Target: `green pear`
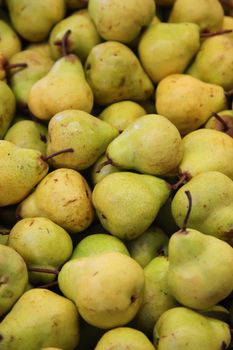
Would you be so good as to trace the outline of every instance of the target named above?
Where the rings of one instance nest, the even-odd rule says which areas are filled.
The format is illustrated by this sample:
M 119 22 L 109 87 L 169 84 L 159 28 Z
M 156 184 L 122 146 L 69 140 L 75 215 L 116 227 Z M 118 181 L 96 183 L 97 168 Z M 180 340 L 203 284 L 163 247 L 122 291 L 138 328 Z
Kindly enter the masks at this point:
M 50 34 L 49 40 L 53 57 L 57 60 L 61 55 L 61 51 L 56 43 L 61 42 L 64 35 L 68 30 L 71 30 L 68 40 L 68 51 L 78 56 L 83 63 L 85 61 L 89 53 L 93 47 L 101 42 L 101 39 L 86 9 L 74 13 L 56 24 L 52 30 Z
M 6 226 L 0 225 L 0 244 L 3 245 L 8 245 L 8 241 L 10 230 L 11 229 L 4 227 Z
M 119 349 L 124 350 L 154 350 L 154 346 L 144 334 L 138 330 L 128 327 L 120 327 L 107 331 L 99 340 L 94 350 L 103 350 L 110 349 L 115 350 Z
M 150 261 L 148 265 L 144 268 L 145 282 L 145 287 L 142 305 L 141 306 L 135 318 L 137 328 L 150 336 L 152 335 L 153 329 L 155 324 L 161 315 L 166 311 L 177 306 L 177 302 L 172 295 L 169 289 L 167 279 L 167 275 L 169 267 L 169 263 L 167 257 L 159 256 Z
M 127 247 L 129 251 L 131 257 L 134 259 L 144 268 L 152 259 L 161 254 L 166 254 L 167 252 L 168 238 L 162 230 L 153 225 L 149 228 L 142 234 L 138 237 L 128 242 L 127 243 Z
M 99 328 L 108 329 L 124 325 L 133 319 L 138 311 L 142 301 L 144 288 L 144 272 L 140 265 L 130 257 L 119 252 L 106 252 L 101 254 L 72 260 L 63 265 L 58 277 L 59 288 L 65 296 L 75 302 L 81 316 L 86 322 Z
M 157 176 L 161 175 L 165 175 L 177 167 L 181 161 L 183 153 L 180 133 L 174 125 L 166 118 L 161 115 L 151 114 L 140 117 L 129 125 L 122 133 L 111 142 L 107 148 L 106 153 L 107 156 L 113 165 L 123 169 L 131 169 L 139 172 Z
M 170 120 L 175 125 L 182 135 L 185 135 L 198 128 L 207 121 L 212 112 L 218 112 L 227 108 L 227 103 L 224 90 L 221 86 L 205 83 L 198 79 L 186 74 L 171 74 L 160 81 L 156 91 L 156 106 L 157 112 Z
M 227 134 L 233 137 L 233 110 L 226 110 L 217 113 L 217 117 L 216 115 L 209 118 L 204 127 L 208 129 L 213 129 L 225 132 Z M 220 116 L 220 120 L 219 118 Z
M 122 132 L 130 123 L 134 121 L 138 118 L 146 114 L 146 110 L 137 103 L 132 101 L 119 101 L 121 102 L 114 103 L 104 109 L 98 117 L 102 120 L 106 122 L 107 122 L 113 126 L 118 129 L 119 132 Z
M 218 171 L 224 174 L 233 179 L 233 167 L 232 163 L 233 141 L 232 137 L 222 132 L 216 130 L 210 129 L 200 129 L 192 132 L 185 136 L 182 141 L 183 145 L 184 155 L 179 167 L 181 174 L 186 174 L 188 178 L 192 177 L 203 172 L 210 171 Z
M 232 58 L 233 54 L 233 42 L 232 38 L 225 35 L 219 35 L 208 39 L 203 42 L 197 55 L 194 61 L 187 71 L 187 75 L 188 74 L 201 80 L 208 83 L 219 85 L 225 90 L 229 90 L 233 88 L 233 76 L 232 72 L 233 68 L 233 62 Z
M 200 34 L 198 25 L 191 23 L 159 23 L 159 24 L 148 27 L 141 37 L 138 48 L 139 56 L 141 62 L 146 72 L 153 82 L 157 83 L 168 75 L 178 73 L 183 73 L 190 62 L 199 49 L 200 43 Z
M 108 157 L 107 159 L 106 155 L 102 155 L 95 163 L 92 168 L 91 171 L 91 175 L 92 183 L 95 185 L 103 179 L 103 178 L 111 173 L 123 171 L 121 169 L 111 164 L 108 164 L 102 167 L 102 164 L 106 162 L 108 163 Z
M 4 140 L 8 141 L 13 143 L 19 147 L 32 149 L 40 151 L 42 155 L 46 155 L 47 143 L 47 127 L 39 123 L 29 120 L 21 120 L 12 125 L 8 130 L 4 138 Z
M 15 54 L 21 50 L 21 43 L 20 39 L 14 30 L 8 23 L 1 19 L 0 20 L 0 30 L 1 34 L 0 49 L 0 53 L 5 57 L 3 58 L 8 59 Z
M 204 234 L 196 230 L 190 228 L 182 229 L 172 235 L 169 241 L 168 254 L 170 264 L 168 272 L 168 285 L 171 293 L 180 304 L 193 309 L 202 310 L 213 306 L 228 296 L 233 291 L 233 282 L 232 278 L 233 270 L 233 248 L 227 243 L 215 237 Z
M 118 130 L 105 122 L 83 111 L 77 110 L 65 110 L 54 115 L 49 122 L 48 129 L 48 135 L 47 154 L 52 154 L 62 149 L 72 147 L 73 152 L 61 154 L 51 159 L 50 163 L 54 168 L 65 167 L 75 169 L 79 171 L 87 168 L 94 164 L 97 160 L 105 151 L 108 145 L 118 134 Z
M 232 245 L 233 245 L 232 229 L 233 227 L 233 216 L 232 214 L 233 206 L 232 202 L 233 198 L 233 181 L 221 172 L 213 171 L 207 171 L 194 176 L 191 180 L 180 188 L 176 193 L 172 201 L 172 214 L 178 226 L 182 227 L 186 215 L 187 205 L 187 199 L 185 191 L 190 191 L 192 198 L 192 209 L 189 218 L 189 228 L 195 229 L 205 234 L 211 235 L 226 241 Z
M 126 245 L 118 238 L 110 235 L 108 234 L 100 233 L 98 234 L 92 234 L 84 238 L 78 243 L 74 249 L 71 259 L 76 259 L 76 258 L 92 256 L 106 252 L 110 252 L 114 251 L 119 252 L 123 254 L 130 255 L 128 249 L 127 251 Z
M 169 196 L 170 190 L 168 184 L 163 180 L 150 175 L 138 174 L 127 172 L 116 172 L 104 177 L 94 188 L 92 195 L 92 200 L 99 219 L 104 228 L 113 235 L 126 240 L 130 240 L 139 236 L 147 230 L 154 220 L 160 208 Z
M 65 0 L 42 0 L 38 1 L 24 0 L 6 0 L 7 5 L 12 23 L 17 32 L 25 39 L 29 41 L 36 42 L 44 40 L 48 35 L 52 27 L 64 17 L 65 13 Z
M 0 298 L 0 316 L 1 316 L 8 312 L 17 300 L 25 291 L 28 280 L 28 276 L 27 267 L 22 257 L 12 248 L 2 244 L 0 244 Z M 0 341 L 0 348 L 2 348 L 1 345 Z
M 0 140 L 0 169 L 1 167 L 0 185 L 1 189 L 0 206 L 4 206 L 18 203 L 23 200 L 48 172 L 48 164 L 44 161 L 40 152 L 36 150 L 21 148 L 6 140 Z
M 194 2 L 187 0 L 176 0 L 170 14 L 169 18 L 169 22 L 191 22 L 195 23 L 199 25 L 202 31 L 217 31 L 221 29 L 223 21 L 224 13 L 223 8 L 218 0 L 197 0 Z
M 107 41 L 119 41 L 125 43 L 129 43 L 137 37 L 140 32 L 142 27 L 149 25 L 155 13 L 155 0 L 128 0 L 127 2 L 123 2 L 120 0 L 88 0 L 88 10 L 90 15 L 93 20 L 100 35 Z
M 45 217 L 62 227 L 69 232 L 76 233 L 84 230 L 92 223 L 94 216 L 94 210 L 91 201 L 91 191 L 86 181 L 82 175 L 75 170 L 62 168 L 51 172 L 41 181 L 32 194 L 31 194 L 18 206 L 17 211 L 18 216 L 22 218 Z M 55 199 L 56 205 L 53 204 Z
M 112 41 L 108 41 L 97 45 L 90 52 L 85 63 L 85 71 L 87 80 L 91 87 L 97 104 L 104 105 L 108 105 L 115 102 L 126 100 L 140 101 L 145 100 L 151 96 L 154 90 L 152 82 L 147 76 L 135 54 L 126 46 L 121 43 Z
M 43 282 L 48 283 L 55 279 L 55 274 L 46 273 L 46 268 L 47 269 L 54 270 L 55 273 L 70 257 L 72 253 L 73 247 L 72 241 L 68 233 L 62 228 L 47 218 L 39 217 L 33 218 L 26 218 L 19 221 L 13 227 L 10 232 L 8 245 L 17 251 L 23 258 L 29 269 L 29 279 L 33 283 Z M 33 271 L 34 268 L 45 269 L 45 272 L 31 272 L 30 269 Z
M 5 82 L 0 80 L 0 131 L 0 139 L 2 139 L 7 131 L 9 127 L 14 116 L 16 105 L 15 97 L 11 89 Z
M 227 323 L 208 317 L 203 316 L 192 310 L 182 307 L 177 307 L 164 312 L 154 327 L 154 344 L 157 350 L 195 350 L 199 349 L 204 350 L 214 350 L 227 349 L 230 343 L 231 336 L 229 327 Z
M 66 350 L 74 350 L 79 342 L 79 319 L 77 310 L 74 304 L 69 300 L 49 290 L 40 288 L 33 288 L 23 294 L 0 324 L 0 346 L 2 350 L 23 350 L 27 349 L 34 350 L 40 350 L 45 347 L 54 346 Z
M 85 79 L 84 71 L 81 63 L 78 57 L 72 54 L 71 54 L 58 59 L 47 74 L 33 85 L 29 92 L 28 105 L 31 112 L 38 118 L 44 120 L 49 120 L 57 113 L 69 109 L 76 109 L 88 112 L 88 114 L 91 110 L 93 105 L 93 95 L 91 89 Z
M 44 76 L 46 75 L 53 65 L 54 61 L 47 55 L 41 50 L 30 49 L 26 49 L 17 53 L 10 58 L 10 64 L 26 63 L 27 67 L 19 70 L 15 70 L 11 76 L 10 84 L 15 96 L 17 103 L 22 106 L 27 106 L 29 93 L 32 86 L 35 83 Z

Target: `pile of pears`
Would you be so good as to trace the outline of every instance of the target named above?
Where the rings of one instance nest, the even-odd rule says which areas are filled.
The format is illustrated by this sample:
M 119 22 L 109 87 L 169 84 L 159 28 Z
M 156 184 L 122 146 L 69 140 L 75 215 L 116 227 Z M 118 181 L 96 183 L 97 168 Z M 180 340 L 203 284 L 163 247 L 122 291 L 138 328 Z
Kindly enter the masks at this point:
M 0 0 L 0 350 L 233 350 L 233 102 L 233 0 Z

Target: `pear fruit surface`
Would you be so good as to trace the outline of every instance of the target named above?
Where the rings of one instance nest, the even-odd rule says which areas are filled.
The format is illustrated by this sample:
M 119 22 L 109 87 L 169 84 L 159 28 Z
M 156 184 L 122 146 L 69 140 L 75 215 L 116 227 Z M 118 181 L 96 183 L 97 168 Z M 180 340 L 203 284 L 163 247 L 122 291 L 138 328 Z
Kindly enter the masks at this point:
M 14 30 L 8 23 L 1 19 L 0 20 L 0 29 L 1 35 L 0 50 L 1 56 L 2 54 L 5 59 L 8 59 L 13 55 L 20 51 L 21 49 L 21 43 L 20 39 Z
M 5 82 L 0 80 L 0 139 L 2 139 L 7 131 L 13 119 L 16 107 L 16 102 L 15 97 L 10 87 Z

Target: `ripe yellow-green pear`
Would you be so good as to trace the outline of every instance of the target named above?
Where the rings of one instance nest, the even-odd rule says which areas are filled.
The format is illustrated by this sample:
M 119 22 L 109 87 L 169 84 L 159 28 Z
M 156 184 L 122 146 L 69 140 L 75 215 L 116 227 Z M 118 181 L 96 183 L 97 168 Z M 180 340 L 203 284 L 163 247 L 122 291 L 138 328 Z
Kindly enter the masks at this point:
M 93 104 L 93 96 L 92 91 L 85 78 L 84 71 L 81 62 L 78 57 L 72 54 L 69 54 L 57 60 L 48 73 L 34 84 L 30 90 L 28 100 L 28 105 L 31 112 L 38 118 L 44 120 L 49 120 L 57 113 L 69 109 L 77 109 L 85 111 L 89 113 L 91 111 Z
M 77 347 L 79 340 L 79 318 L 77 309 L 71 301 L 47 289 L 38 288 L 34 288 L 24 293 L 0 324 L 0 348 L 3 350 L 23 350 L 27 349 L 34 350 L 38 350 L 47 347 L 54 346 L 66 350 L 73 350 Z
M 192 22 L 198 24 L 200 27 L 201 31 L 217 31 L 221 29 L 223 21 L 224 13 L 223 8 L 218 0 L 196 0 L 195 3 L 191 1 L 187 0 L 176 0 L 170 13 L 169 22 Z
M 58 276 L 59 288 L 65 296 L 75 302 L 80 314 L 86 322 L 99 328 L 108 329 L 124 325 L 131 321 L 138 311 L 142 301 L 144 288 L 144 272 L 140 265 L 132 258 L 124 254 L 117 252 L 108 252 L 97 255 L 74 259 L 67 262 L 62 268 Z
M 28 281 L 28 276 L 27 267 L 22 257 L 12 248 L 2 244 L 0 244 L 0 298 L 0 316 L 1 316 L 8 312 L 17 300 L 24 292 L 26 288 Z M 1 347 L 1 340 L 0 342 L 0 349 Z
M 57 42 L 61 42 L 63 37 L 68 30 L 71 30 L 68 41 L 68 45 L 69 53 L 72 53 L 78 56 L 83 63 L 93 47 L 101 42 L 101 39 L 89 15 L 87 10 L 83 10 L 74 13 L 56 24 L 52 30 L 50 34 L 49 40 L 52 54 L 55 59 L 57 59 L 62 56 L 61 50 L 58 45 L 56 45 Z
M 71 256 L 73 248 L 72 240 L 68 233 L 62 228 L 47 218 L 39 217 L 33 218 L 26 218 L 19 221 L 14 225 L 10 232 L 8 245 L 17 251 L 23 258 L 29 269 L 29 278 L 32 283 L 36 283 L 41 282 L 48 283 L 54 280 L 56 276 L 54 274 L 43 272 L 30 272 L 30 269 L 38 268 L 54 270 L 56 272 Z
M 120 0 L 88 0 L 88 10 L 90 15 L 93 20 L 100 35 L 106 40 L 119 41 L 125 43 L 129 43 L 135 39 L 140 32 L 142 27 L 149 25 L 155 13 L 156 6 L 154 0 L 130 0 L 123 2 Z
M 102 155 L 95 163 L 92 168 L 91 171 L 91 175 L 92 183 L 95 185 L 103 179 L 103 178 L 111 173 L 122 171 L 123 170 L 111 164 L 108 164 L 103 167 L 102 168 L 102 164 L 105 162 L 108 162 L 108 157 L 107 159 L 106 155 Z
M 112 103 L 124 100 L 142 101 L 148 99 L 152 94 L 154 90 L 153 84 L 143 69 L 140 62 L 137 57 L 130 48 L 123 44 L 115 41 L 108 41 L 95 46 L 89 54 L 85 63 L 85 72 L 86 76 L 94 95 L 96 103 L 102 105 L 108 105 Z
M 77 233 L 86 229 L 91 223 L 94 217 L 94 211 L 91 200 L 91 191 L 86 181 L 82 175 L 76 171 L 71 169 L 60 168 L 49 173 L 39 184 L 33 193 L 28 196 L 25 200 L 21 202 L 17 209 L 18 216 L 24 218 L 31 218 L 40 216 L 48 218 L 69 232 L 73 233 Z
M 21 49 L 21 42 L 18 36 L 14 30 L 8 23 L 1 19 L 0 22 L 1 41 L 0 42 L 0 50 L 1 56 L 2 54 L 5 59 L 8 59 L 13 55 L 20 51 Z
M 4 140 L 0 140 L 0 166 L 1 170 L 0 175 L 0 206 L 4 206 L 18 203 L 23 200 L 48 172 L 48 164 L 43 160 L 41 152 L 35 150 L 18 147 L 11 142 Z
M 227 110 L 219 112 L 218 111 L 217 115 L 210 117 L 204 126 L 205 128 L 209 129 L 213 129 L 217 130 L 222 131 L 227 134 L 233 137 L 233 110 Z M 220 120 L 219 118 L 220 116 Z
M 7 131 L 11 123 L 14 116 L 16 106 L 16 102 L 15 97 L 11 89 L 7 84 L 6 82 L 0 80 L 0 114 L 1 118 L 0 129 L 0 139 L 2 139 Z
M 146 114 L 146 112 L 144 108 L 139 104 L 135 102 L 131 101 L 119 101 L 121 102 L 114 103 L 104 109 L 98 117 L 102 120 L 108 123 L 117 128 L 119 132 L 122 132 L 130 123 L 134 121 L 138 118 Z
M 110 348 L 114 349 L 129 350 L 155 350 L 153 345 L 146 336 L 146 335 L 139 331 L 133 328 L 127 327 L 119 327 L 108 331 L 101 337 L 96 346 L 94 350 L 105 350 Z
M 205 83 L 198 79 L 186 74 L 171 74 L 160 81 L 156 91 L 156 106 L 157 112 L 170 120 L 175 125 L 182 135 L 187 134 L 196 129 L 206 122 L 213 112 L 218 112 L 227 108 L 227 102 L 224 90 L 221 86 Z
M 65 13 L 65 0 L 42 0 L 38 1 L 24 0 L 7 0 L 6 3 L 12 23 L 17 32 L 25 39 L 29 41 L 36 42 L 44 40 L 48 35 L 52 27 L 64 17 Z
M 65 167 L 75 169 L 79 171 L 87 168 L 94 164 L 97 160 L 105 151 L 108 145 L 118 134 L 118 132 L 116 128 L 101 120 L 83 111 L 77 110 L 65 110 L 54 115 L 49 122 L 48 129 L 48 134 L 47 155 L 52 154 L 57 152 L 62 149 L 72 148 L 73 152 L 62 154 L 51 159 L 50 163 L 53 167 L 58 168 Z
M 94 188 L 92 195 L 92 201 L 99 219 L 104 228 L 113 235 L 123 239 L 129 240 L 137 237 L 144 233 L 151 225 L 155 218 L 160 208 L 165 202 L 169 195 L 170 191 L 168 184 L 163 180 L 154 176 L 127 172 L 116 172 L 104 177 Z
M 154 83 L 157 83 L 165 77 L 171 74 L 179 73 L 183 73 L 186 68 L 198 50 L 200 45 L 200 31 L 198 25 L 191 23 L 159 23 L 159 24 L 148 27 L 141 37 L 138 48 L 140 60 L 146 72 Z
M 226 323 L 210 317 L 206 317 L 192 310 L 182 307 L 177 307 L 164 312 L 154 327 L 154 344 L 157 350 L 195 350 L 199 349 L 204 350 L 214 350 L 227 349 L 230 343 L 231 338 L 229 325 Z

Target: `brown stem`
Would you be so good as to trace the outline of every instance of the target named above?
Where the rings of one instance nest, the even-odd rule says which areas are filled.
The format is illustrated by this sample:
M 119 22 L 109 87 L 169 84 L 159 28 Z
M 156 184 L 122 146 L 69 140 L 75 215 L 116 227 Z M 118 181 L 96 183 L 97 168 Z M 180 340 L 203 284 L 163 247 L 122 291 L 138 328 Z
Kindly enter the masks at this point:
M 224 119 L 215 112 L 213 112 L 212 115 L 214 117 L 221 123 L 222 127 L 222 131 L 224 132 L 228 132 L 229 130 L 228 124 L 224 121 Z
M 44 289 L 52 287 L 58 285 L 58 281 L 57 280 L 43 285 L 37 286 L 37 288 L 43 288 Z
M 24 68 L 28 67 L 28 64 L 26 63 L 19 63 L 11 64 L 7 63 L 4 68 L 7 70 L 9 70 L 17 68 Z
M 59 273 L 59 271 L 57 270 L 49 269 L 45 268 L 29 267 L 28 270 L 30 272 L 35 272 L 53 274 L 58 275 Z
M 62 55 L 63 57 L 68 55 L 68 40 L 70 33 L 71 35 L 71 30 L 67 30 L 64 35 L 61 42 L 61 49 Z
M 99 164 L 96 169 L 96 173 L 101 173 L 99 172 L 103 169 L 102 168 L 108 165 L 112 165 L 113 163 L 111 159 L 107 159 L 107 160 Z
M 204 39 L 205 38 L 213 37 L 219 35 L 230 33 L 232 33 L 233 31 L 232 29 L 227 29 L 223 30 L 214 32 L 206 32 L 200 33 L 200 38 Z
M 184 219 L 183 225 L 180 231 L 180 232 L 184 233 L 182 232 L 187 232 L 187 226 L 189 217 L 191 212 L 192 206 L 192 199 L 190 191 L 185 191 L 185 193 L 188 199 L 188 209 L 186 215 Z
M 41 156 L 41 159 L 46 162 L 47 161 L 52 158 L 61 154 L 65 153 L 74 152 L 74 149 L 72 148 L 66 148 L 68 149 L 61 150 L 47 156 Z
M 176 183 L 172 185 L 171 186 L 172 189 L 174 190 L 178 189 L 178 187 L 184 183 L 184 181 L 188 179 L 188 177 L 187 173 L 185 173 L 181 175 L 177 183 Z

